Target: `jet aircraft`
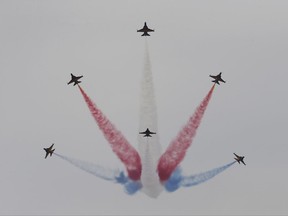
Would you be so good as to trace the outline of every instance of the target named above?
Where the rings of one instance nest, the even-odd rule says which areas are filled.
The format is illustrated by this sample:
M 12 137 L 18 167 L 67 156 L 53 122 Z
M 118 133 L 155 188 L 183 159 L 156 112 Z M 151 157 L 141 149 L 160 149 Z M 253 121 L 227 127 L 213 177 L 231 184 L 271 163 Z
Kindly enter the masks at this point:
M 142 132 L 139 132 L 139 134 L 145 134 L 144 137 L 152 137 L 151 134 L 157 134 L 155 132 L 151 132 L 147 127 L 146 131 Z
M 48 148 L 43 148 L 46 152 L 45 160 L 50 153 L 50 156 L 52 156 L 52 153 L 53 155 L 55 149 L 52 149 L 54 145 L 54 143 Z
M 233 158 L 240 164 L 240 162 L 244 164 L 245 165 L 246 165 L 244 161 L 244 156 L 238 156 L 237 154 L 233 153 L 236 157 L 237 158 Z
M 78 80 L 84 76 L 74 76 L 71 72 L 71 80 L 67 83 L 68 85 L 74 82 L 74 87 L 77 83 L 78 84 L 82 82 Z
M 224 84 L 225 82 L 221 77 L 222 72 L 221 72 L 217 75 L 210 75 L 210 77 L 211 77 L 215 80 L 211 81 L 214 82 L 218 84 L 219 85 L 220 85 L 219 81 L 223 82 Z
M 140 36 L 149 36 L 151 35 L 147 33 L 150 32 L 154 32 L 154 30 L 148 28 L 146 23 L 145 21 L 144 26 L 142 29 L 137 30 L 137 32 L 142 32 L 144 33 Z

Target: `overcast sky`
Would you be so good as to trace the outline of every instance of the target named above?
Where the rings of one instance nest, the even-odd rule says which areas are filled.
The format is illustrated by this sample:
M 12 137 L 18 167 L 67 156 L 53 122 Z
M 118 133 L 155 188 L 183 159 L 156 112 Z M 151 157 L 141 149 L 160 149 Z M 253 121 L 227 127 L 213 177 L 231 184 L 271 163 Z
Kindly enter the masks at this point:
M 167 1 L 67 1 L 8 1 L 0 0 L 0 138 L 1 154 L 0 161 L 0 215 L 82 214 L 103 215 L 215 215 L 255 215 L 288 214 L 287 196 L 288 192 L 287 153 L 288 102 L 287 97 L 288 1 Z M 173 193 L 163 192 L 156 200 L 140 192 L 133 196 L 126 195 L 122 186 L 100 179 L 77 168 L 55 156 L 45 160 L 44 148 L 54 143 L 57 153 L 87 161 L 109 168 L 125 169 L 113 152 L 91 115 L 78 89 L 67 84 L 71 73 L 84 76 L 81 86 L 136 149 L 138 135 L 140 86 L 145 54 L 145 40 L 136 30 L 142 27 L 145 21 L 155 31 L 148 39 L 158 114 L 159 138 L 164 151 L 212 86 L 209 75 L 221 72 L 227 83 L 216 87 L 194 142 L 181 165 L 185 173 L 189 175 L 205 171 L 233 161 L 233 152 L 244 155 L 247 166 L 234 165 L 219 175 L 203 184 L 189 188 L 182 188 Z

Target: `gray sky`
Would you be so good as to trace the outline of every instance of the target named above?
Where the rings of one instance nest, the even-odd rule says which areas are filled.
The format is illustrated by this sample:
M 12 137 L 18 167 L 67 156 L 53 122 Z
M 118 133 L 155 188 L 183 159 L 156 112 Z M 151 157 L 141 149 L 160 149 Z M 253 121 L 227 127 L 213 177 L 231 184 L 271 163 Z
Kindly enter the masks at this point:
M 288 192 L 287 153 L 287 112 L 288 104 L 287 99 L 288 1 L 119 1 L 2 1 L 0 3 L 0 102 L 0 142 L 1 148 L 0 167 L 1 171 L 0 186 L 0 214 L 37 214 L 63 214 L 166 215 L 219 214 L 223 215 L 244 214 L 288 214 L 287 197 Z M 164 151 L 209 90 L 212 84 L 208 75 L 222 72 L 227 83 L 216 88 L 195 139 L 182 164 L 183 171 L 188 175 L 208 170 L 232 161 L 234 152 L 245 155 L 246 167 L 236 164 L 215 178 L 201 185 L 189 188 L 182 188 L 173 193 L 163 192 L 157 199 L 153 199 L 140 192 L 133 196 L 126 195 L 121 186 L 95 177 L 54 156 L 45 161 L 43 148 L 54 142 L 58 153 L 92 162 L 104 167 L 124 169 L 91 116 L 77 88 L 67 85 L 71 73 L 84 76 L 82 86 L 91 98 L 136 148 L 139 120 L 140 81 L 143 68 L 145 40 L 135 31 L 143 26 L 144 21 L 156 31 L 148 38 L 158 114 L 159 138 Z

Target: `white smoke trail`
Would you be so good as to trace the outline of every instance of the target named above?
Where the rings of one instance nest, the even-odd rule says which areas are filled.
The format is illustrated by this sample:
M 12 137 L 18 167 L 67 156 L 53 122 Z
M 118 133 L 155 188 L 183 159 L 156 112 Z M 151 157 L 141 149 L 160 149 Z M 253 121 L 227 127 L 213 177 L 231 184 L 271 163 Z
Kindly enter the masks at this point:
M 142 77 L 141 88 L 140 109 L 139 131 L 145 131 L 148 127 L 151 132 L 156 132 L 156 134 L 151 137 L 143 137 L 143 135 L 138 135 L 138 145 L 141 158 L 142 165 L 142 169 L 141 180 L 143 186 L 142 190 L 149 196 L 154 198 L 159 195 L 163 188 L 159 181 L 159 177 L 157 173 L 157 166 L 159 158 L 161 154 L 161 146 L 159 142 L 158 130 L 157 117 L 157 110 L 155 100 L 153 81 L 152 73 L 149 54 L 149 50 L 147 41 L 145 41 L 145 50 L 144 67 Z
M 155 165 L 150 162 L 152 162 L 151 151 L 151 145 L 154 143 L 150 143 L 148 139 L 152 138 L 150 136 L 149 138 L 145 138 L 147 139 L 145 149 L 146 152 L 143 153 L 142 162 L 142 171 L 141 182 L 143 186 L 142 191 L 143 192 L 149 196 L 156 199 L 163 190 L 163 186 L 160 183 L 158 175 L 155 169 Z

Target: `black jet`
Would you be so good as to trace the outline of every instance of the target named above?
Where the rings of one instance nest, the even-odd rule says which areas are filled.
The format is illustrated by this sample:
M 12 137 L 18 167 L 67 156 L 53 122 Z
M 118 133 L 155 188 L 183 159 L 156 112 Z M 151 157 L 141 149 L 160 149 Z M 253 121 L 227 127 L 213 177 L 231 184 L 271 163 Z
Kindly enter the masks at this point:
M 155 132 L 151 132 L 147 127 L 146 131 L 142 132 L 139 132 L 139 134 L 145 134 L 144 137 L 152 137 L 151 134 L 157 134 Z
M 74 82 L 74 87 L 77 83 L 78 84 L 82 82 L 78 80 L 84 76 L 74 76 L 71 72 L 71 80 L 67 83 L 68 85 Z
M 150 32 L 154 32 L 154 30 L 148 28 L 146 23 L 145 21 L 144 26 L 142 29 L 137 30 L 137 32 L 142 32 L 144 33 L 140 36 L 151 36 L 147 33 Z
M 237 158 L 233 158 L 240 164 L 240 162 L 244 164 L 245 165 L 246 165 L 244 161 L 244 156 L 238 156 L 237 154 L 233 153 L 236 157 Z
M 225 82 L 221 77 L 222 72 L 221 72 L 217 75 L 210 75 L 210 77 L 211 77 L 215 80 L 211 81 L 214 82 L 218 84 L 219 85 L 220 85 L 219 81 L 223 82 L 224 84 Z
M 46 152 L 45 160 L 50 153 L 50 156 L 52 156 L 52 153 L 53 155 L 55 149 L 52 149 L 54 145 L 54 143 L 48 148 L 43 148 Z

